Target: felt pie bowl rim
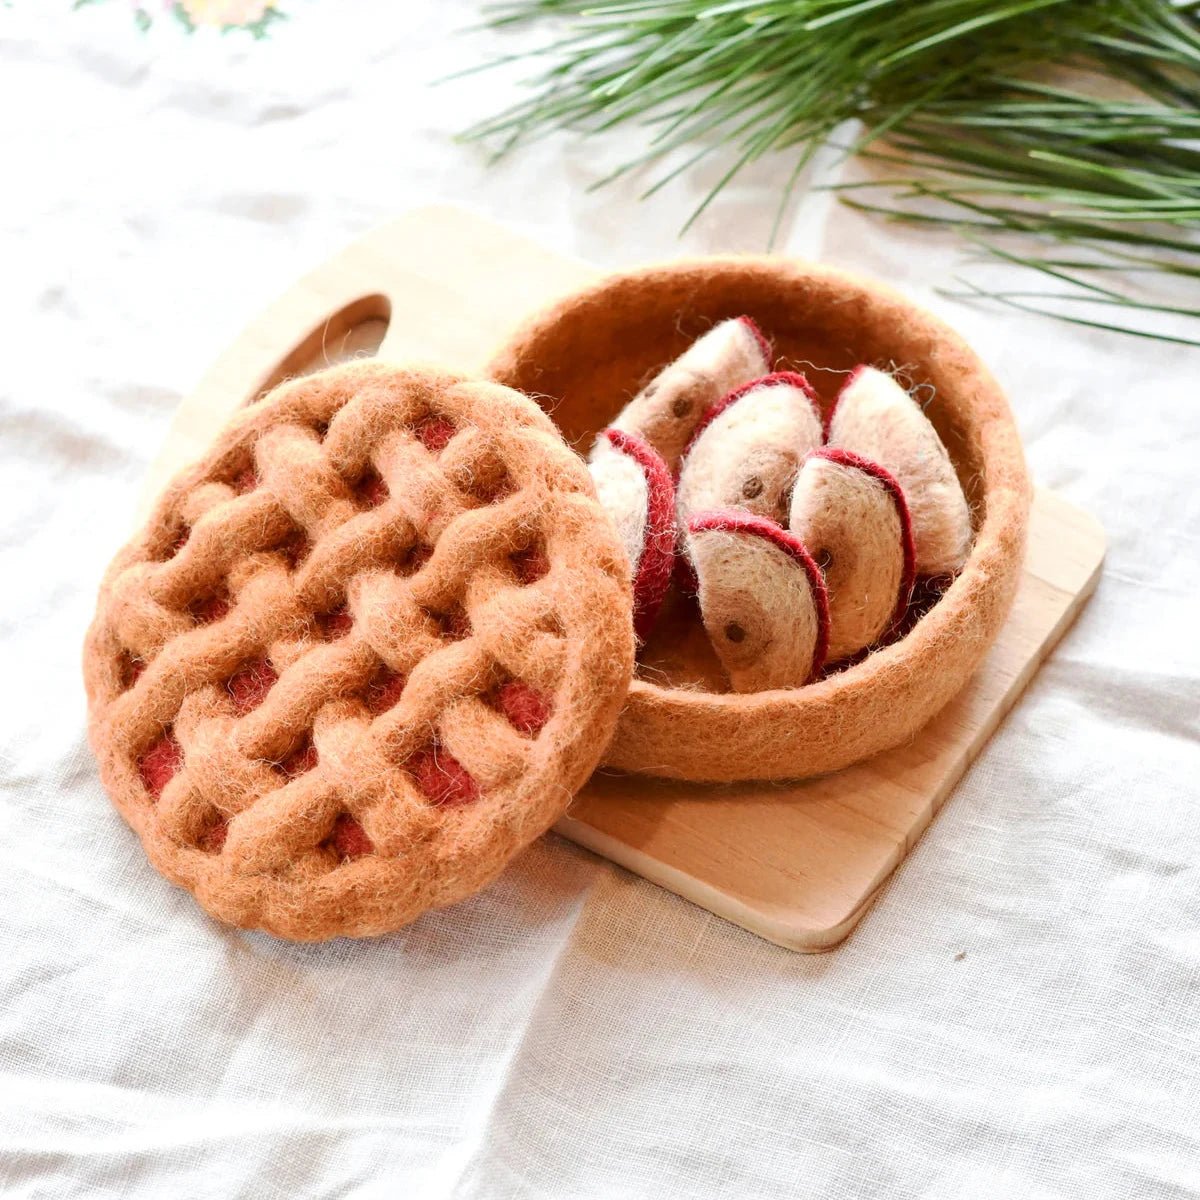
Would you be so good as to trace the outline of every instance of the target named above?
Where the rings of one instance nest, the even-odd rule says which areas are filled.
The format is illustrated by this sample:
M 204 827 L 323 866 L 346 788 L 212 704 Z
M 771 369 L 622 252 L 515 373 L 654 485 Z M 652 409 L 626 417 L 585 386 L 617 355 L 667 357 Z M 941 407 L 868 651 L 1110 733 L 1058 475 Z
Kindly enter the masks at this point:
M 934 389 L 928 411 L 965 478 L 977 521 L 967 564 L 938 602 L 903 639 L 866 657 L 862 662 L 801 688 L 741 694 L 668 687 L 635 676 L 604 765 L 637 773 L 702 782 L 802 778 L 829 773 L 911 740 L 973 676 L 1005 622 L 1021 574 L 1031 495 L 1021 442 L 1006 398 L 988 369 L 955 330 L 882 283 L 837 268 L 770 256 L 726 256 L 686 259 L 612 274 L 557 301 L 525 321 L 488 364 L 488 376 L 541 400 L 580 451 L 646 380 L 648 367 L 661 366 L 717 320 L 747 314 L 780 343 L 776 369 L 810 369 L 830 363 L 842 374 L 861 361 L 902 366 L 912 379 Z M 603 417 L 583 415 L 564 382 L 615 369 L 622 382 Z M 802 362 L 787 351 L 788 331 L 824 349 Z M 647 346 L 662 345 L 657 364 Z M 627 346 L 628 372 L 621 374 Z

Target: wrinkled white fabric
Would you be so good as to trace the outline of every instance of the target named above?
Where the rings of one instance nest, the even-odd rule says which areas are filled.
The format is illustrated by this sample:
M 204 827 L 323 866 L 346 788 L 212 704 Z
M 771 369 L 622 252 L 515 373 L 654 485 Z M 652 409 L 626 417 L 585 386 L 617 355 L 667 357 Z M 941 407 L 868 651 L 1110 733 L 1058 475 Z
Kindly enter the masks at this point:
M 430 90 L 428 80 L 522 41 L 450 36 L 478 16 L 470 1 L 291 3 L 292 19 L 260 45 L 238 35 L 184 37 L 170 20 L 142 38 L 115 0 L 70 14 L 67 0 L 18 0 L 0 9 L 0 265 L 0 458 L 3 682 L 0 699 L 0 1195 L 16 1197 L 639 1197 L 981 1200 L 1200 1196 L 1200 486 L 1200 352 L 1122 339 L 941 298 L 962 262 L 951 238 L 884 225 L 809 193 L 786 214 L 784 249 L 875 273 L 945 314 L 971 338 L 1011 393 L 1036 478 L 1101 516 L 1112 544 L 1101 589 L 855 934 L 832 955 L 805 958 L 771 946 L 561 840 L 546 838 L 480 897 L 379 941 L 302 948 L 218 927 L 156 874 L 102 793 L 86 746 L 78 650 L 102 568 L 129 531 L 139 482 L 175 406 L 209 362 L 272 297 L 359 232 L 411 205 L 463 199 L 562 250 L 612 266 L 687 252 L 762 248 L 787 162 L 768 159 L 739 179 L 680 243 L 675 231 L 720 172 L 714 160 L 638 205 L 645 177 L 592 194 L 586 188 L 640 145 L 626 132 L 593 144 L 549 137 L 494 171 L 450 135 L 514 95 L 509 72 Z

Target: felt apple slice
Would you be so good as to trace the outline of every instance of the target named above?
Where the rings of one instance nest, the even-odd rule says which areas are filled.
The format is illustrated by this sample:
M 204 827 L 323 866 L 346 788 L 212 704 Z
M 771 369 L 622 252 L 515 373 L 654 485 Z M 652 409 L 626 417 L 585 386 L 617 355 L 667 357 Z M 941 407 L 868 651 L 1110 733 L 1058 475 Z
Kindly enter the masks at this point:
M 972 534 L 969 507 L 949 456 L 936 431 L 917 404 L 890 374 L 862 365 L 854 371 L 838 396 L 828 422 L 828 443 L 880 464 L 899 482 L 907 501 L 912 525 L 916 573 L 922 576 L 954 575 L 961 569 L 969 553 Z
M 827 589 L 830 627 L 828 658 L 836 663 L 872 646 L 897 625 L 906 612 L 914 584 L 915 561 L 911 523 L 905 496 L 895 478 L 878 464 L 844 450 L 828 448 L 813 452 L 802 464 L 792 493 L 789 530 L 804 543 L 823 575 Z
M 676 497 L 678 520 L 684 527 L 691 513 L 720 508 L 739 508 L 782 524 L 788 512 L 788 494 L 803 456 L 822 445 L 823 432 L 814 394 L 803 374 L 784 371 L 756 379 L 729 392 L 704 413 L 682 457 Z
M 673 473 L 677 469 L 679 458 L 702 414 L 730 390 L 771 370 L 771 347 L 749 316 L 722 321 L 707 332 L 641 390 L 612 423 L 614 427 L 640 437 L 658 452 Z
M 614 521 L 630 562 L 633 580 L 635 633 L 643 641 L 652 627 L 671 577 L 675 553 L 674 488 L 671 473 L 661 458 L 642 438 L 612 427 L 600 435 L 592 451 L 589 465 L 599 500 Z
M 701 616 L 708 636 L 737 693 L 798 687 L 816 678 L 825 662 L 830 628 L 825 585 L 816 565 L 800 541 L 774 522 L 741 511 L 719 510 L 693 515 L 688 526 L 687 551 L 696 575 Z

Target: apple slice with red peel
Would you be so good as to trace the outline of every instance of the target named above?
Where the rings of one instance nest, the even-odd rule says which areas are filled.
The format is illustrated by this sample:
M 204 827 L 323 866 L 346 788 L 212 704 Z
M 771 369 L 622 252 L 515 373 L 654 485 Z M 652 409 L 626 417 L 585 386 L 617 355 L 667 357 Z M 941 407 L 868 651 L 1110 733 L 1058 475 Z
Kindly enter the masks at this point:
M 789 493 L 803 456 L 822 445 L 823 432 L 815 395 L 803 374 L 781 371 L 756 379 L 731 391 L 707 410 L 696 428 L 682 458 L 676 496 L 678 520 L 683 527 L 692 513 L 721 508 L 738 508 L 782 524 L 787 518 Z
M 790 531 L 803 542 L 823 575 L 827 587 L 830 627 L 828 659 L 835 664 L 875 645 L 904 617 L 914 584 L 915 560 L 911 523 L 905 496 L 896 479 L 878 464 L 843 450 L 828 448 L 813 452 L 804 460 L 796 480 L 790 507 Z
M 827 656 L 829 621 L 825 584 L 817 567 L 799 539 L 772 521 L 736 510 L 717 510 L 694 515 L 688 524 L 687 550 L 696 578 L 702 620 L 715 651 L 730 678 L 733 690 L 741 693 L 802 686 L 818 677 Z
M 685 353 L 664 368 L 635 396 L 612 423 L 613 427 L 640 437 L 664 459 L 671 473 L 677 469 L 679 458 L 705 411 L 729 391 L 770 371 L 772 354 L 769 343 L 749 316 L 722 321 L 693 343 Z
M 963 567 L 970 550 L 972 534 L 969 506 L 948 453 L 932 424 L 900 384 L 890 374 L 862 365 L 853 372 L 838 397 L 827 424 L 828 443 L 881 465 L 896 479 L 905 494 L 911 519 L 917 575 L 923 576 L 953 576 Z
M 644 640 L 652 627 L 671 578 L 676 544 L 674 489 L 671 473 L 661 458 L 642 438 L 612 427 L 599 435 L 591 455 L 589 465 L 600 503 L 612 517 L 629 558 L 633 580 L 634 628 L 639 639 Z

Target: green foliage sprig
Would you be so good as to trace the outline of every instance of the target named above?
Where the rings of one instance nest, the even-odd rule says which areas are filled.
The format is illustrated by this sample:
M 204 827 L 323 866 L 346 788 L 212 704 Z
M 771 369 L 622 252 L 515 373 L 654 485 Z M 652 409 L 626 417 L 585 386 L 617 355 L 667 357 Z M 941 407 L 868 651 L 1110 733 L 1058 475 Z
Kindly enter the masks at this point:
M 646 151 L 614 172 L 618 176 L 684 150 L 685 158 L 658 177 L 647 195 L 706 155 L 724 154 L 728 164 L 689 220 L 694 220 L 744 167 L 770 152 L 789 151 L 794 159 L 780 190 L 780 215 L 816 150 L 837 139 L 871 165 L 876 177 L 842 191 L 847 204 L 891 219 L 955 227 L 989 258 L 1023 264 L 1057 287 L 1056 298 L 1092 306 L 1097 317 L 1066 311 L 1045 292 L 990 292 L 968 283 L 968 292 L 1101 328 L 1199 345 L 1199 339 L 1107 320 L 1113 309 L 1200 319 L 1200 307 L 1160 303 L 1132 292 L 1139 276 L 1200 280 L 1200 0 L 510 0 L 487 8 L 487 25 L 500 30 L 550 17 L 563 20 L 561 34 L 539 53 L 547 65 L 533 76 L 531 96 L 467 132 L 504 153 L 550 127 L 593 133 L 631 122 L 646 128 Z M 1030 238 L 1047 249 L 1029 253 Z

